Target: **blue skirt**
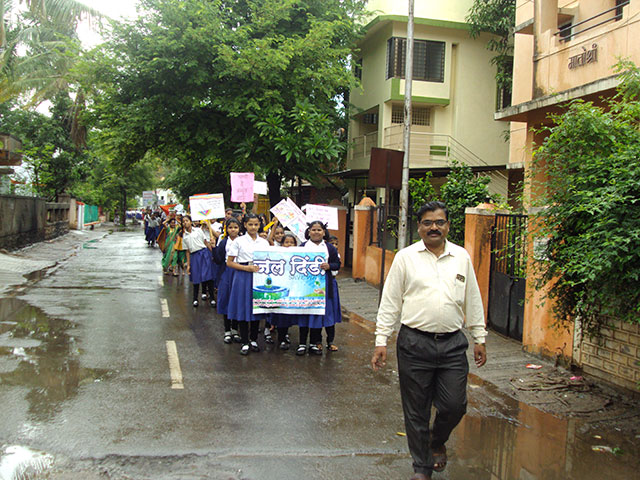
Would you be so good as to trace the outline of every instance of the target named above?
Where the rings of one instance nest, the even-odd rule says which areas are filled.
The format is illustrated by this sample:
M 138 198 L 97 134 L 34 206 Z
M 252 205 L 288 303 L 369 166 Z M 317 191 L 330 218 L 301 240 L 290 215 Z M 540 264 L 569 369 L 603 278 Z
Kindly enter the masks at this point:
M 253 315 L 252 302 L 253 296 L 252 287 L 253 273 L 234 269 L 233 280 L 232 278 L 228 305 L 227 310 L 227 316 L 231 319 L 241 321 L 255 321 L 263 319 L 266 316 L 262 314 Z
M 145 238 L 147 242 L 155 242 L 155 241 L 157 237 L 156 227 L 147 227 L 146 232 Z
M 217 288 L 218 286 L 219 273 L 218 273 L 221 266 L 217 264 L 213 261 L 213 258 L 211 258 L 212 268 L 213 277 L 212 279 L 214 282 L 214 287 Z
M 213 272 L 210 251 L 206 248 L 202 249 L 190 254 L 190 279 L 193 284 L 198 284 L 212 280 L 213 280 Z
M 329 327 L 341 322 L 342 318 L 341 308 L 336 278 L 332 276 L 332 278 L 328 280 L 333 283 L 331 290 L 332 295 L 326 297 L 325 315 L 296 315 L 297 323 L 300 327 L 318 328 Z
M 218 280 L 217 307 L 217 312 L 222 315 L 228 315 L 228 307 L 231 285 L 234 275 L 235 269 L 231 268 L 225 268 L 223 274 Z

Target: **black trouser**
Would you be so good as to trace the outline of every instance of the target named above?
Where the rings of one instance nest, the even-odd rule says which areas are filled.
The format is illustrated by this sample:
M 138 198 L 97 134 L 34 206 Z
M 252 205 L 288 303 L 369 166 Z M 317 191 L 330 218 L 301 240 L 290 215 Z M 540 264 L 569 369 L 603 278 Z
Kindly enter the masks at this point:
M 236 320 L 232 320 L 227 317 L 227 315 L 223 315 L 224 321 L 224 328 L 225 332 L 229 332 L 232 328 L 234 330 L 238 330 L 238 321 Z
M 285 341 L 286 337 L 288 334 L 289 327 L 277 327 L 278 337 L 278 341 L 281 342 Z
M 210 299 L 213 300 L 214 298 L 214 284 L 213 279 L 202 283 L 202 293 L 205 294 L 209 291 Z M 193 284 L 193 301 L 198 301 L 198 296 L 200 284 Z
M 245 321 L 238 321 L 239 331 L 241 338 L 241 344 L 247 344 L 251 341 L 257 341 L 259 329 L 260 322 L 258 320 L 249 322 Z
M 309 329 L 309 327 L 301 327 L 303 326 L 299 327 L 299 344 L 302 345 L 306 345 L 308 341 Z
M 307 333 L 310 329 L 310 337 L 309 341 L 310 345 L 322 344 L 322 328 L 316 328 L 300 327 L 300 344 L 306 344 L 307 337 Z M 326 332 L 327 338 L 327 344 L 333 343 L 335 336 L 335 325 L 330 327 L 324 327 Z
M 331 345 L 334 341 L 335 337 L 335 325 L 329 327 L 325 327 L 326 337 L 326 343 Z
M 433 466 L 432 449 L 438 449 L 446 443 L 452 431 L 465 414 L 467 405 L 466 390 L 467 377 L 469 368 L 466 353 L 468 342 L 462 331 L 437 337 L 402 325 L 397 342 L 397 352 L 400 387 L 408 444 L 413 461 L 414 472 L 431 476 Z M 431 437 L 429 428 L 432 402 L 437 410 Z

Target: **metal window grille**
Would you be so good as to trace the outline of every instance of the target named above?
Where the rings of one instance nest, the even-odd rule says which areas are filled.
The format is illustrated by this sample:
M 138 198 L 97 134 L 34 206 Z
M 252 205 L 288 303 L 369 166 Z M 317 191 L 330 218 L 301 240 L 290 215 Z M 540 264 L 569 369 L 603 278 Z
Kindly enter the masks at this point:
M 430 125 L 431 112 L 431 108 L 427 107 L 420 107 L 412 106 L 412 125 L 426 126 Z M 399 104 L 392 106 L 392 124 L 404 124 L 404 106 Z
M 377 125 L 378 123 L 378 114 L 374 113 L 367 113 L 362 116 L 362 123 L 366 125 Z
M 357 79 L 362 80 L 362 58 L 359 58 L 354 64 L 354 75 Z
M 445 47 L 444 42 L 421 40 L 414 40 L 413 79 L 418 80 L 444 83 Z M 387 63 L 386 68 L 387 74 L 386 78 L 404 78 L 406 66 L 406 38 L 392 37 L 387 41 Z

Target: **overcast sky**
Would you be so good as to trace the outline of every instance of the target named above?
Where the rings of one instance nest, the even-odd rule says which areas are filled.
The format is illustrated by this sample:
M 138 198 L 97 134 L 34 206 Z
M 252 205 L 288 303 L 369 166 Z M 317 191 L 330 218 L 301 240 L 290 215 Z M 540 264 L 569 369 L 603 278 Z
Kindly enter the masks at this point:
M 115 19 L 122 18 L 135 18 L 136 14 L 136 8 L 137 0 L 79 0 L 84 4 L 101 12 L 110 17 Z M 82 22 L 78 27 L 78 34 L 81 40 L 86 47 L 93 46 L 101 42 L 100 36 L 90 28 L 88 22 Z

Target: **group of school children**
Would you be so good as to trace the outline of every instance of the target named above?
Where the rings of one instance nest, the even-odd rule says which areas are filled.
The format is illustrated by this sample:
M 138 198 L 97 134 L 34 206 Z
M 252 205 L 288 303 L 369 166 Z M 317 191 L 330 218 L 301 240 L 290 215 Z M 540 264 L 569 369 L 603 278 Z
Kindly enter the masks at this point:
M 323 351 L 322 330 L 326 332 L 326 350 L 333 353 L 339 349 L 335 343 L 335 324 L 341 322 L 341 309 L 336 279 L 341 263 L 337 248 L 337 238 L 329 235 L 326 225 L 319 221 L 311 221 L 305 233 L 306 241 L 299 245 L 295 236 L 287 231 L 276 220 L 267 227 L 265 217 L 250 213 L 240 218 L 236 217 L 231 209 L 227 209 L 225 219 L 212 224 L 205 222 L 201 228 L 196 227 L 188 214 L 180 218 L 168 217 L 164 223 L 165 233 L 162 265 L 165 273 L 177 276 L 180 268 L 189 275 L 193 288 L 193 307 L 199 307 L 199 290 L 202 283 L 202 300 L 209 299 L 210 305 L 224 318 L 224 335 L 223 340 L 225 344 L 241 343 L 241 355 L 261 351 L 257 342 L 261 322 L 264 322 L 264 337 L 266 343 L 274 343 L 272 332 L 276 332 L 280 350 L 290 350 L 289 328 L 299 326 L 299 339 L 296 355 L 314 354 L 321 355 Z M 271 246 L 294 247 L 326 251 L 328 261 L 319 265 L 326 273 L 326 306 L 324 315 L 292 314 L 271 313 L 267 314 L 254 314 L 252 306 L 252 289 L 253 273 L 258 271 L 259 267 L 253 264 L 253 253 Z

